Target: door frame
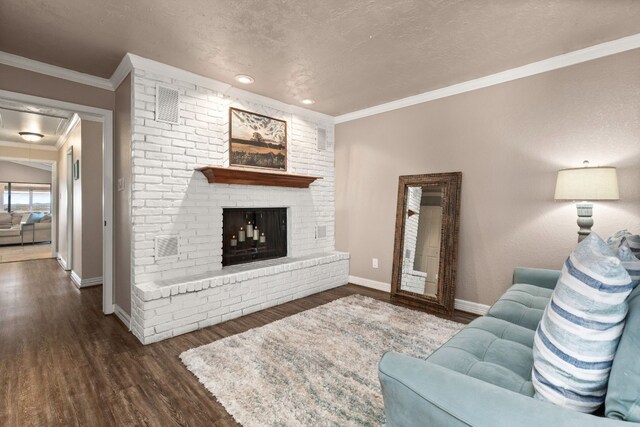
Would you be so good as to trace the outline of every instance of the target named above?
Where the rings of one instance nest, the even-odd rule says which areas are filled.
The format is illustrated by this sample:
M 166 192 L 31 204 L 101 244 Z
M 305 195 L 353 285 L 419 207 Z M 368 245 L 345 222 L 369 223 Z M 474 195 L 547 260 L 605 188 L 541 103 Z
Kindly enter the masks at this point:
M 66 229 L 67 257 L 65 261 L 65 270 L 73 270 L 73 234 L 74 236 L 73 229 L 74 224 L 73 217 L 73 203 L 74 199 L 73 176 L 73 146 L 70 146 L 65 153 L 66 159 L 65 184 L 66 184 Z
M 103 207 L 102 211 L 103 231 L 103 314 L 114 314 L 113 260 L 113 150 L 114 146 L 113 129 L 113 111 L 105 109 L 19 93 L 4 90 L 0 90 L 0 98 L 8 100 L 54 108 L 58 108 L 77 113 L 82 119 L 101 122 L 103 131 L 102 155 L 103 163 L 103 177 L 102 181 L 103 191 Z

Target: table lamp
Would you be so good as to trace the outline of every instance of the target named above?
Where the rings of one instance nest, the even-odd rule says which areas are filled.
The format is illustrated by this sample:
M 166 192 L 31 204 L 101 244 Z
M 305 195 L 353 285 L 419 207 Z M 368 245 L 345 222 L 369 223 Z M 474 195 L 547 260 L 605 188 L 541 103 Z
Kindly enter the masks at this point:
M 579 227 L 578 236 L 578 242 L 582 241 L 590 232 L 594 222 L 592 218 L 593 204 L 588 201 L 619 200 L 619 195 L 616 168 L 612 167 L 589 167 L 589 161 L 584 161 L 584 167 L 564 169 L 558 171 L 554 200 L 565 200 L 578 201 L 577 206 L 578 219 L 577 223 Z

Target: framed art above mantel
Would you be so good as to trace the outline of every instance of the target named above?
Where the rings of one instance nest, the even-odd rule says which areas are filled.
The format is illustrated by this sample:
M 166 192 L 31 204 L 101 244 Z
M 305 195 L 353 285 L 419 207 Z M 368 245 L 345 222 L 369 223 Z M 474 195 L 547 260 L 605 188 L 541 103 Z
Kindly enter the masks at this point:
M 231 107 L 229 111 L 229 162 L 231 166 L 256 168 L 285 171 L 287 167 L 287 125 L 286 121 Z

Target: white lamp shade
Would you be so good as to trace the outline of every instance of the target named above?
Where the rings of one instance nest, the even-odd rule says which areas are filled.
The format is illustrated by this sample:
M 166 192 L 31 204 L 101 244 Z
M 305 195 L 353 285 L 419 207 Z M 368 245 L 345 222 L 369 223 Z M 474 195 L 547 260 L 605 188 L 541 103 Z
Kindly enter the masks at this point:
M 563 169 L 558 172 L 554 200 L 590 201 L 605 200 L 619 200 L 619 194 L 616 169 L 613 167 L 582 167 L 584 168 Z

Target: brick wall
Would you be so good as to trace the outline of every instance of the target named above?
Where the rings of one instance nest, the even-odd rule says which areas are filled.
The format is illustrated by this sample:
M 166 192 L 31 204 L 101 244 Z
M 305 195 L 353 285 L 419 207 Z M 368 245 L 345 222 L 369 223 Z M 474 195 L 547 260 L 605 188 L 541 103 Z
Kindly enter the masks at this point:
M 132 269 L 131 276 L 133 300 L 132 323 L 137 323 L 137 336 L 144 337 L 144 323 L 140 317 L 146 311 L 141 299 L 134 298 L 138 287 L 168 281 L 188 283 L 197 275 L 212 275 L 222 270 L 222 209 L 226 207 L 288 207 L 288 256 L 295 258 L 318 257 L 333 253 L 335 240 L 334 127 L 330 120 L 298 115 L 280 110 L 271 103 L 256 102 L 257 97 L 230 97 L 203 86 L 136 68 L 133 74 L 132 172 Z M 229 166 L 228 132 L 229 126 L 229 110 L 231 106 L 287 121 L 287 173 L 322 176 L 307 189 L 217 184 L 208 184 L 204 176 L 193 168 L 206 165 Z M 159 83 L 179 90 L 181 112 L 179 125 L 155 121 L 156 87 Z M 179 242 L 179 256 L 159 261 L 154 258 L 154 238 L 158 235 L 177 235 Z M 316 150 L 316 127 L 327 129 L 327 150 Z M 315 226 L 326 226 L 326 238 L 316 239 Z M 347 283 L 348 261 L 343 259 L 347 266 L 344 278 L 332 281 L 332 287 Z
M 422 187 L 409 187 L 407 190 L 406 202 L 408 211 L 409 209 L 416 213 L 405 219 L 403 264 L 401 281 L 402 285 L 402 289 L 416 293 L 423 294 L 425 289 L 426 273 L 414 270 L 415 252 L 416 252 L 422 193 Z

